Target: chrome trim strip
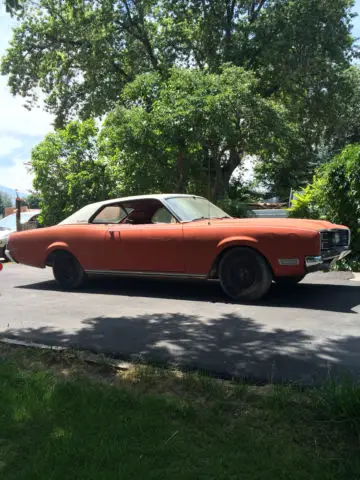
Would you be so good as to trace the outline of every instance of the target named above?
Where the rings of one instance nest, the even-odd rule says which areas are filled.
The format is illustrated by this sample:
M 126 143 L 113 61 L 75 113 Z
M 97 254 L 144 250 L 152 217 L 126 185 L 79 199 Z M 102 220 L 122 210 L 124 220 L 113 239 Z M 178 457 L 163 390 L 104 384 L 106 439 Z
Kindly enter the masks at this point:
M 18 263 L 11 255 L 10 251 L 7 248 L 5 251 L 5 254 L 10 261 L 14 263 Z
M 86 273 L 92 275 L 106 275 L 128 277 L 148 277 L 152 278 L 156 277 L 163 278 L 193 279 L 199 279 L 203 280 L 207 279 L 207 275 L 179 273 L 155 272 L 132 271 L 112 270 L 85 270 Z

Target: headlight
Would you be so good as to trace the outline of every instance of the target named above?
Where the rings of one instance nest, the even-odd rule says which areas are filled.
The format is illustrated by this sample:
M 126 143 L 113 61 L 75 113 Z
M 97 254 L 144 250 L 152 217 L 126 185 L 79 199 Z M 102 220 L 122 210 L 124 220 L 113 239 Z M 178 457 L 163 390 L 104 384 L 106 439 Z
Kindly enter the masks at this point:
M 340 233 L 336 232 L 334 235 L 333 240 L 333 244 L 335 245 L 339 245 L 341 242 L 341 237 Z

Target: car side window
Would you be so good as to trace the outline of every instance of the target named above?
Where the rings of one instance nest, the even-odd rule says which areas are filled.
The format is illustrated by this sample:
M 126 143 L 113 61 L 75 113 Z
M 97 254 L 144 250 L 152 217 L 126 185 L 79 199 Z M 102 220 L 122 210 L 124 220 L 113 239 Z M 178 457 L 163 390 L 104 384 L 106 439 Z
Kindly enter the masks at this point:
M 176 223 L 176 220 L 170 212 L 164 207 L 160 207 L 154 214 L 152 217 L 152 223 L 168 223 L 166 224 L 172 223 Z
M 121 222 L 127 215 L 124 209 L 119 205 L 107 205 L 93 218 L 91 223 L 100 224 L 115 224 Z

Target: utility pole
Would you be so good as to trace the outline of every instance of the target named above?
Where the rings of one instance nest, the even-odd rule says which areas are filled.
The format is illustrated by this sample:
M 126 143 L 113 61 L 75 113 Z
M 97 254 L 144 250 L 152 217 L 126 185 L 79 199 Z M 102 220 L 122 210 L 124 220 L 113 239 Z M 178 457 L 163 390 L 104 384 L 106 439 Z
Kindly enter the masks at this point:
M 16 200 L 16 230 L 17 232 L 21 231 L 21 222 L 20 218 L 21 212 L 21 200 L 17 191 L 16 192 L 17 195 Z

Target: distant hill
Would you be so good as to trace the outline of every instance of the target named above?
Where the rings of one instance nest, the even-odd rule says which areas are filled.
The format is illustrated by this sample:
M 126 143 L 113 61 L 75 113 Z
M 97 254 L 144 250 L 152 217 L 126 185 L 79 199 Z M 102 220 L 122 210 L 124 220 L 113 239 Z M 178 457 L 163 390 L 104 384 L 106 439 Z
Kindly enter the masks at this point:
M 12 199 L 15 203 L 16 196 L 16 192 L 15 190 L 2 185 L 0 185 L 0 191 L 7 193 Z M 27 196 L 28 194 L 23 192 L 19 192 L 20 197 L 23 198 Z

